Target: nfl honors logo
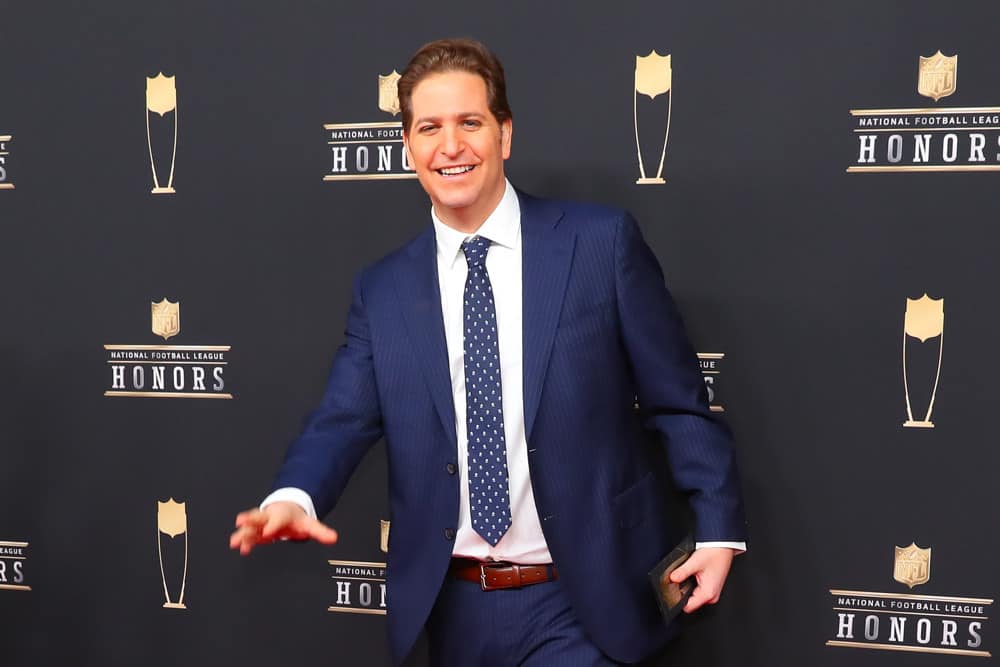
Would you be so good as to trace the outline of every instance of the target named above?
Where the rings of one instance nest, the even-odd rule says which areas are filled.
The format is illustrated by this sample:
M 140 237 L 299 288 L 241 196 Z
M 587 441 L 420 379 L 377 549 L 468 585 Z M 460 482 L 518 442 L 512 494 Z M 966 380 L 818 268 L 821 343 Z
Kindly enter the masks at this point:
M 225 374 L 229 364 L 227 356 L 231 349 L 230 345 L 215 345 L 165 344 L 161 342 L 152 344 L 119 344 L 105 345 L 109 375 L 109 385 L 103 394 L 107 397 L 157 398 L 233 399 L 233 395 L 227 387 Z M 166 341 L 181 333 L 179 302 L 171 302 L 165 297 L 158 302 L 150 302 L 150 332 Z
M 724 353 L 717 353 L 699 352 L 697 355 L 705 383 L 707 395 L 711 412 L 726 412 L 721 402 L 720 391 L 722 366 L 725 355 Z
M 847 173 L 928 172 L 1000 172 L 1000 106 L 976 106 L 966 103 L 956 107 L 936 106 L 939 101 L 957 92 L 958 55 L 945 55 L 939 49 L 932 56 L 918 56 L 916 91 L 920 96 L 933 100 L 935 107 L 924 102 L 918 107 L 896 108 L 895 104 L 886 104 L 884 108 L 852 109 L 857 160 L 847 168 Z M 983 81 L 974 81 L 976 90 L 989 91 L 995 87 L 993 80 Z M 970 86 L 967 79 L 963 87 Z
M 403 144 L 403 132 L 401 120 L 388 121 L 333 123 L 323 125 L 329 136 L 327 143 L 332 154 L 332 166 L 323 179 L 328 182 L 367 180 L 392 180 L 416 178 L 416 173 L 410 165 Z M 378 109 L 395 117 L 401 112 L 397 87 L 401 75 L 394 69 L 390 74 L 378 76 Z
M 828 622 L 834 637 L 825 643 L 829 647 L 990 658 L 992 654 L 985 644 L 993 598 L 962 596 L 952 594 L 854 590 L 848 589 L 830 589 L 833 613 Z M 911 590 L 930 581 L 931 548 L 922 548 L 912 542 L 908 547 L 895 546 L 892 577 Z
M 10 181 L 8 170 L 7 159 L 10 153 L 9 152 L 8 144 L 13 141 L 13 135 L 0 135 L 0 190 L 11 190 L 15 188 L 14 183 Z
M 0 540 L 0 590 L 17 591 L 32 591 L 31 586 L 25 581 L 25 566 L 27 559 L 29 543 L 20 541 L 6 541 Z
M 342 560 L 327 560 L 328 564 L 334 569 L 331 577 L 336 587 L 336 598 L 334 603 L 328 606 L 328 611 L 332 612 L 365 615 L 383 616 L 387 614 L 386 562 Z M 382 553 L 388 553 L 390 521 L 380 520 L 379 548 Z

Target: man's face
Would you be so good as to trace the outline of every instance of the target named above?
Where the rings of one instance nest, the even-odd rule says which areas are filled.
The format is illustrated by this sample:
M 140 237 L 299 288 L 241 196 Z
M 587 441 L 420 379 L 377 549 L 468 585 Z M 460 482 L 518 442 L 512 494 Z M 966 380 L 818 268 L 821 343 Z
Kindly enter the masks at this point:
M 497 206 L 505 190 L 503 162 L 510 156 L 512 125 L 510 119 L 500 124 L 489 109 L 485 81 L 477 75 L 463 71 L 451 71 L 429 75 L 420 81 L 411 92 L 412 122 L 404 136 L 409 159 L 442 222 L 464 231 L 474 231 Z

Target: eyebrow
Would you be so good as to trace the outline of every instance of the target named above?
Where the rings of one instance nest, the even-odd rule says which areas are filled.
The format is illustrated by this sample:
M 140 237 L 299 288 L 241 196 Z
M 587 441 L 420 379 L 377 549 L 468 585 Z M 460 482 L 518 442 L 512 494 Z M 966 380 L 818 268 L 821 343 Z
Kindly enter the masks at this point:
M 479 112 L 461 112 L 450 116 L 460 120 L 471 118 L 479 118 L 481 119 L 486 118 L 486 115 Z M 440 116 L 425 116 L 417 118 L 413 121 L 414 125 L 425 122 L 440 122 L 441 118 Z

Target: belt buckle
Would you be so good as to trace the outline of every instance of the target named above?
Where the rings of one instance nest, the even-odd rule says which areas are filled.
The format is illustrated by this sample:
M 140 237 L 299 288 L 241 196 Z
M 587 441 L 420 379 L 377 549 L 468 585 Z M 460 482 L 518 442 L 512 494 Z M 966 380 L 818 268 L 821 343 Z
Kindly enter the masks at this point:
M 481 587 L 483 591 L 489 591 L 498 590 L 506 588 L 520 588 L 520 578 L 517 566 L 514 564 L 500 561 L 494 562 L 484 562 L 480 563 L 480 575 Z M 517 576 L 517 581 L 513 582 L 508 586 L 492 586 L 487 583 L 486 574 L 487 570 L 492 569 L 508 568 L 512 568 Z

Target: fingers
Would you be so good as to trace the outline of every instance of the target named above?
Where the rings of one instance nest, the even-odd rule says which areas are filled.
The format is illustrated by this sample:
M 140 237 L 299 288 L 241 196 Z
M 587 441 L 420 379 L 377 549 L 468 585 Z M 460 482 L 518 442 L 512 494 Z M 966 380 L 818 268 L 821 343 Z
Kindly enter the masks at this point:
M 696 565 L 699 561 L 695 560 L 696 551 L 687 561 L 670 573 L 670 580 L 674 583 L 681 583 L 690 577 L 695 575 L 698 570 Z
M 293 503 L 278 502 L 267 506 L 263 510 L 253 509 L 238 514 L 235 521 L 236 529 L 230 536 L 230 549 L 240 550 L 241 555 L 248 555 L 258 544 L 268 544 L 280 539 L 293 539 L 297 540 L 312 539 L 327 545 L 336 543 L 338 536 L 337 532 L 317 520 L 307 516 L 301 508 Z
M 261 527 L 261 538 L 271 541 L 291 523 L 288 517 L 281 513 L 275 511 L 268 513 L 266 520 Z
M 235 525 L 238 527 L 242 527 L 249 524 L 258 525 L 262 525 L 267 517 L 262 511 L 256 508 L 252 508 L 252 509 L 239 513 L 236 518 Z
M 311 523 L 309 530 L 309 537 L 323 544 L 331 545 L 336 543 L 338 539 L 338 533 L 333 529 L 314 519 L 308 518 Z
M 255 508 L 239 513 L 236 518 L 235 523 L 237 529 L 230 535 L 230 549 L 239 549 L 242 555 L 247 555 L 255 545 L 261 541 L 261 530 L 267 520 L 267 515 Z
M 699 582 L 686 603 L 684 609 L 685 613 L 691 613 L 706 605 L 714 605 L 719 601 L 721 593 L 721 585 L 716 584 L 708 585 L 704 582 L 704 578 L 699 578 Z
M 266 519 L 261 526 L 261 535 L 264 540 L 271 541 L 278 539 L 305 539 L 308 535 L 305 529 L 310 519 L 302 508 L 295 504 L 285 501 L 280 501 L 266 506 L 262 512 L 266 515 Z
M 253 547 L 260 542 L 260 538 L 259 531 L 249 526 L 244 526 L 239 528 L 230 535 L 230 548 L 235 550 L 238 549 L 243 556 L 249 554 Z
M 230 548 L 239 550 L 244 556 L 250 553 L 255 546 L 273 542 L 275 533 L 281 532 L 281 527 L 290 521 L 289 515 L 280 507 L 269 506 L 262 510 L 254 508 L 238 514 L 235 521 L 236 529 L 230 536 Z
M 679 583 L 692 576 L 696 579 L 696 586 L 684 608 L 685 613 L 692 613 L 703 606 L 717 603 L 720 598 L 722 590 L 730 568 L 734 553 L 732 549 L 724 548 L 705 548 L 696 550 L 686 562 L 671 574 L 671 581 Z
M 297 516 L 289 516 L 280 512 L 276 512 L 268 518 L 261 531 L 262 539 L 268 541 L 273 541 L 277 539 L 292 539 L 297 540 L 312 539 L 325 544 L 334 544 L 338 538 L 337 532 L 316 519 L 307 516 L 303 513 Z

